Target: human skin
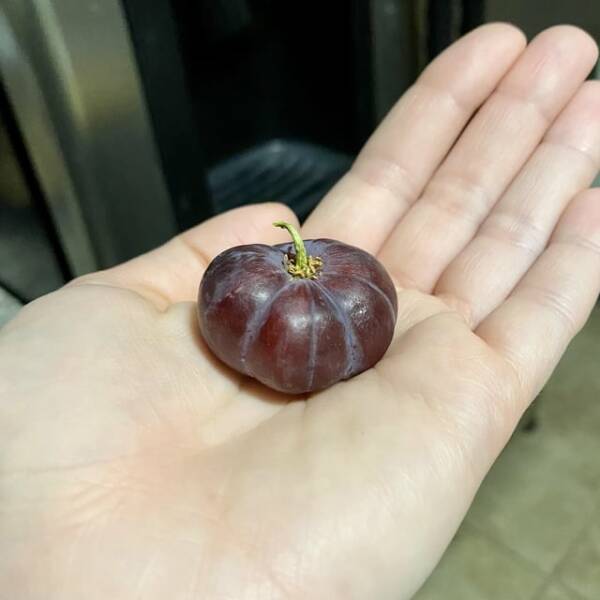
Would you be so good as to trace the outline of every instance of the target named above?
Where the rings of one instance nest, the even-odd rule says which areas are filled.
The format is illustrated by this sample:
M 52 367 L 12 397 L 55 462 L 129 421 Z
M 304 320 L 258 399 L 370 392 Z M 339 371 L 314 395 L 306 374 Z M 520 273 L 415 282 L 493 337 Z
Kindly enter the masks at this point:
M 397 600 L 410 598 L 435 566 L 463 518 L 479 486 L 524 412 L 550 375 L 571 339 L 586 321 L 600 290 L 600 193 L 588 189 L 600 161 L 600 86 L 585 79 L 596 59 L 597 49 L 587 34 L 567 25 L 546 30 L 527 46 L 521 32 L 506 24 L 491 24 L 470 33 L 433 62 L 377 129 L 352 167 L 302 226 L 303 238 L 337 238 L 376 254 L 396 281 L 399 311 L 394 340 L 384 358 L 372 369 L 313 396 L 289 399 L 233 372 L 210 355 L 199 333 L 194 308 L 200 277 L 212 257 L 234 244 L 286 242 L 286 233 L 272 227 L 273 220 L 297 223 L 288 208 L 275 203 L 244 207 L 211 219 L 147 254 L 109 270 L 88 275 L 26 306 L 0 333 L 0 596 L 22 600 L 193 599 L 240 600 Z

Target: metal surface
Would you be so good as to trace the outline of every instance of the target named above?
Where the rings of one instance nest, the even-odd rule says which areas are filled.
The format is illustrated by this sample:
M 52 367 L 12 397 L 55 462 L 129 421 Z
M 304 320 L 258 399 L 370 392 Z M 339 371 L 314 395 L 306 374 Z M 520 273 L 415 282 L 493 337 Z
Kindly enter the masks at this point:
M 172 0 L 121 0 L 127 18 L 140 76 L 167 187 L 178 226 L 182 231 L 214 215 L 213 205 L 207 183 L 203 143 L 185 73 L 186 53 L 183 36 L 174 13 Z M 202 77 L 202 70 L 194 65 L 194 74 Z
M 0 282 L 0 328 L 16 315 L 23 304 L 4 288 Z
M 351 166 L 352 160 L 350 156 L 319 146 L 295 140 L 275 139 L 232 156 L 214 167 L 209 173 L 208 178 L 211 188 L 215 207 L 220 212 L 250 203 L 267 201 L 275 198 L 292 208 L 300 220 L 304 220 L 322 198 Z
M 177 228 L 155 146 L 124 16 L 118 0 L 0 0 L 0 70 L 5 87 L 74 274 L 114 264 L 159 244 L 176 232 Z
M 1 187 L 0 206 L 0 277 L 11 282 L 14 288 L 22 293 L 23 297 L 32 299 L 59 287 L 72 278 L 73 274 L 46 201 L 4 87 L 0 84 L 0 113 L 2 120 L 0 131 L 3 170 L 2 183 L 13 180 L 13 186 Z

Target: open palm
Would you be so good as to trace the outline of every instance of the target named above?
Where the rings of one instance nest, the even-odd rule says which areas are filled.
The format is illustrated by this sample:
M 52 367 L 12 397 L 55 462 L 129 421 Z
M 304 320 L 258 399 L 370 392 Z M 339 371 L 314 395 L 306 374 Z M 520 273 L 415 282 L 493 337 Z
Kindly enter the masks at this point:
M 227 369 L 211 356 L 197 330 L 194 301 L 203 270 L 216 253 L 235 244 L 285 241 L 286 234 L 272 227 L 273 220 L 295 221 L 289 210 L 277 203 L 245 207 L 212 219 L 154 251 L 115 268 L 78 279 L 66 287 L 29 305 L 0 334 L 0 591 L 19 600 L 181 599 L 409 599 L 434 567 L 464 515 L 478 487 L 524 411 L 549 376 L 565 348 L 586 319 L 600 289 L 600 193 L 586 189 L 596 173 L 600 152 L 600 85 L 583 81 L 596 60 L 596 47 L 585 33 L 566 26 L 542 32 L 527 48 L 520 31 L 497 23 L 476 30 L 441 55 L 397 104 L 363 150 L 355 164 L 304 224 L 303 237 L 335 237 L 379 256 L 398 284 L 399 317 L 394 340 L 383 360 L 371 370 L 309 398 L 284 397 Z

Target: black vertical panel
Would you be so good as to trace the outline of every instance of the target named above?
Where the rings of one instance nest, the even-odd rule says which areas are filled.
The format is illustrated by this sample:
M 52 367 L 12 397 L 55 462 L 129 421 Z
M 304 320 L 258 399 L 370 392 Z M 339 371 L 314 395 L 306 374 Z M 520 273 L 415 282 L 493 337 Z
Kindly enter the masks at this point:
M 357 113 L 368 119 L 370 76 L 357 72 L 357 57 L 366 68 L 370 68 L 368 55 L 368 0 L 305 0 L 301 2 L 282 2 L 278 0 L 172 0 L 172 6 L 180 30 L 186 71 L 195 111 L 203 138 L 206 162 L 209 170 L 238 153 L 274 139 L 303 141 L 345 153 L 355 153 L 361 146 L 365 127 L 357 127 Z M 357 109 L 357 96 L 360 92 L 359 103 L 367 109 Z M 353 22 L 355 5 L 358 16 Z
M 188 90 L 179 42 L 179 34 L 169 0 L 122 0 L 130 31 L 148 108 L 168 190 L 170 194 L 179 227 L 185 229 L 213 215 L 214 211 L 210 199 L 207 183 L 204 156 Z
M 462 13 L 461 33 L 465 34 L 482 24 L 484 22 L 485 4 L 484 0 L 463 0 Z
M 429 60 L 434 58 L 453 42 L 453 17 L 456 9 L 455 2 L 450 0 L 429 0 L 427 11 L 428 31 L 427 39 Z
M 373 56 L 373 33 L 371 9 L 371 2 L 363 0 L 352 0 L 352 37 L 354 44 L 354 74 L 355 130 L 356 138 L 360 146 L 367 141 L 376 124 L 374 89 Z

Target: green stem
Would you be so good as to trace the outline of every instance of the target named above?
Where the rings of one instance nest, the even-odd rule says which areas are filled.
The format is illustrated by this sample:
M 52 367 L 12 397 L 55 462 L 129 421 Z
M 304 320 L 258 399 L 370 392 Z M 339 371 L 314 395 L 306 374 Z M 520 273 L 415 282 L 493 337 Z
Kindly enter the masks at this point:
M 298 231 L 290 223 L 280 221 L 272 223 L 274 226 L 286 229 L 292 237 L 295 249 L 295 257 L 294 261 L 297 269 L 303 272 L 308 268 L 308 259 L 304 243 Z

